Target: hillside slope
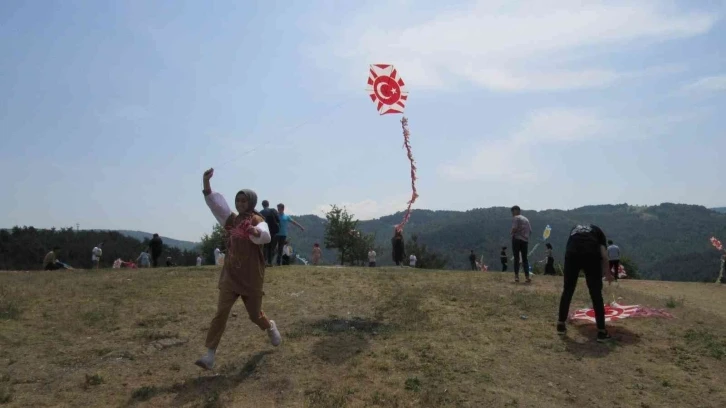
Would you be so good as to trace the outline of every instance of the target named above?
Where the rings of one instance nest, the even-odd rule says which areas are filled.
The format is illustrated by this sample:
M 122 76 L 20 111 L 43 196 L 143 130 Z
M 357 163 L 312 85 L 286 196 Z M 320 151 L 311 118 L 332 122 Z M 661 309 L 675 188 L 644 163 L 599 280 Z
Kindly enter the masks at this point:
M 711 284 L 630 281 L 605 289 L 606 298 L 620 297 L 622 303 L 669 309 L 675 319 L 632 318 L 609 325 L 616 340 L 611 346 L 595 343 L 592 324 L 571 324 L 567 337 L 559 338 L 553 331 L 561 279 L 538 276 L 532 285 L 513 285 L 509 274 L 423 271 L 404 269 L 305 268 L 301 267 L 273 268 L 266 273 L 264 312 L 278 323 L 284 344 L 272 349 L 266 335 L 250 323 L 241 301 L 235 305 L 217 355 L 216 373 L 202 371 L 192 363 L 204 352 L 204 339 L 216 306 L 218 267 L 145 270 L 0 273 L 0 397 L 8 407 L 51 406 L 112 406 L 301 407 L 334 408 L 343 407 L 722 407 L 726 405 L 724 358 L 726 354 L 726 301 L 722 287 Z M 589 306 L 585 285 L 581 281 L 572 307 Z
M 530 220 L 534 231 L 534 242 L 540 237 L 546 225 L 553 227 L 550 242 L 554 245 L 556 261 L 562 262 L 563 250 L 570 228 L 579 223 L 594 223 L 603 228 L 608 238 L 614 240 L 621 248 L 624 255 L 630 257 L 639 265 L 644 276 L 653 279 L 695 281 L 715 279 L 719 266 L 718 253 L 711 247 L 708 238 L 714 235 L 726 240 L 726 216 L 701 206 L 672 204 L 645 207 L 620 205 L 589 206 L 571 210 L 523 211 Z M 483 254 L 487 264 L 499 270 L 499 250 L 501 246 L 512 247 L 509 238 L 511 216 L 508 208 L 476 209 L 464 212 L 415 210 L 405 231 L 408 237 L 417 233 L 421 242 L 449 257 L 451 269 L 464 269 L 468 267 L 467 253 L 473 248 L 479 256 Z M 394 225 L 400 221 L 402 214 L 398 213 L 375 220 L 361 222 L 359 230 L 368 233 L 376 233 L 382 263 L 390 264 L 390 239 Z M 303 234 L 293 228 L 291 235 L 298 249 L 308 253 L 314 241 L 323 242 L 324 220 L 314 216 L 296 217 L 309 229 Z M 541 245 L 539 251 L 533 256 L 537 261 L 545 257 Z M 326 255 L 326 262 L 335 262 L 334 252 Z
M 200 244 L 199 242 L 192 242 L 188 241 L 178 240 L 160 235 L 161 238 L 164 244 L 170 247 L 178 248 L 182 250 L 194 251 L 197 250 Z M 120 234 L 131 237 L 143 242 L 146 239 L 152 240 L 153 234 L 147 232 L 127 230 L 117 230 Z

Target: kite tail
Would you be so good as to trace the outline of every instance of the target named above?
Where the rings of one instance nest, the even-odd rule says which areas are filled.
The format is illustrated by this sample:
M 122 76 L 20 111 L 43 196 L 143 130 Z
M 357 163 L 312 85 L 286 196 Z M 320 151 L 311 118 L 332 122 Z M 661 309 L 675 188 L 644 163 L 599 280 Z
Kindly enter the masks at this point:
M 413 204 L 419 196 L 417 192 L 415 182 L 417 178 L 416 175 L 416 168 L 410 143 L 410 135 L 408 127 L 408 120 L 404 116 L 401 120 L 404 142 L 403 147 L 405 147 L 407 151 L 407 155 L 410 162 L 410 172 L 412 192 L 411 199 L 407 202 L 408 206 L 401 223 L 396 226 L 396 231 L 402 231 L 405 224 L 409 221 L 411 210 Z

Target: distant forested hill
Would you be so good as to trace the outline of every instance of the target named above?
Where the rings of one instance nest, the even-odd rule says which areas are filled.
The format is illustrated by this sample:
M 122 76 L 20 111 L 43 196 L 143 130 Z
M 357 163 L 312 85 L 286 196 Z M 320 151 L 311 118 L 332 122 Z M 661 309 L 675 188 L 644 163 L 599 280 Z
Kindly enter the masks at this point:
M 603 228 L 608 238 L 613 240 L 621 247 L 623 254 L 634 260 L 640 267 L 642 276 L 650 279 L 696 281 L 715 279 L 719 266 L 719 256 L 707 239 L 714 235 L 726 242 L 726 215 L 701 206 L 664 203 L 656 206 L 605 205 L 584 207 L 571 210 L 522 211 L 530 220 L 534 231 L 531 246 L 540 237 L 546 225 L 553 227 L 550 241 L 554 246 L 557 262 L 563 261 L 563 250 L 571 226 L 580 223 L 593 223 Z M 511 257 L 511 246 L 509 235 L 511 216 L 508 208 L 499 207 L 458 212 L 446 211 L 414 210 L 404 236 L 419 235 L 419 241 L 449 258 L 449 268 L 466 269 L 468 264 L 467 255 L 472 248 L 479 257 L 483 253 L 486 264 L 499 270 L 498 252 L 501 246 L 507 246 Z M 400 221 L 402 214 L 398 214 L 361 222 L 359 229 L 363 232 L 376 234 L 380 264 L 391 264 L 390 240 L 394 225 Z M 325 220 L 319 217 L 309 215 L 294 217 L 307 228 L 303 234 L 293 227 L 290 237 L 298 252 L 308 256 L 314 242 L 323 242 Z M 329 263 L 335 263 L 335 251 L 326 251 L 323 258 Z M 541 245 L 532 258 L 539 260 L 545 256 Z
M 164 244 L 168 245 L 170 247 L 175 247 L 184 250 L 195 251 L 201 243 L 197 242 L 194 242 L 178 240 L 160 235 L 161 238 Z M 118 232 L 124 235 L 143 241 L 146 239 L 150 240 L 153 236 L 153 234 L 148 232 L 125 230 L 119 230 Z

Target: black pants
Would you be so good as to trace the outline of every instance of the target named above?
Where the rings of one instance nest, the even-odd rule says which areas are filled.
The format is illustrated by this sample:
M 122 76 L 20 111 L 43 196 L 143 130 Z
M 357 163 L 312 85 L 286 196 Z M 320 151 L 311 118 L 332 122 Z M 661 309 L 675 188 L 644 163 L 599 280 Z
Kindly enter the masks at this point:
M 507 270 L 507 260 L 506 258 L 502 258 L 500 259 L 502 266 L 502 272 L 506 272 Z
M 271 239 L 270 243 L 266 244 L 265 244 L 263 249 L 266 262 L 268 265 L 272 265 L 274 254 L 276 253 L 277 241 L 277 237 L 275 234 Z
M 161 253 L 152 253 L 152 265 L 154 268 L 158 267 L 158 259 L 161 255 Z
M 48 263 L 50 264 L 46 264 L 44 269 L 47 270 L 59 270 L 60 268 L 60 266 L 58 264 L 54 263 Z
M 613 272 L 613 279 L 616 280 L 618 279 L 618 271 L 620 263 L 620 260 L 610 260 L 609 263 L 609 267 Z
M 476 271 L 477 270 L 476 263 L 477 262 L 473 261 L 471 263 L 471 269 L 472 271 Z
M 283 255 L 282 258 L 282 265 L 290 265 L 290 257 L 287 255 Z
M 517 239 L 513 239 L 512 243 L 514 258 L 514 267 L 515 277 L 519 277 L 519 267 L 520 263 L 519 259 L 521 253 L 522 262 L 525 275 L 528 279 L 530 274 L 529 269 L 529 264 L 527 255 L 528 249 L 528 242 L 521 240 Z
M 566 256 L 564 267 L 564 287 L 560 302 L 559 313 L 559 322 L 565 322 L 568 316 L 570 304 L 577 285 L 580 270 L 584 271 L 588 288 L 596 317 L 597 328 L 601 330 L 605 330 L 605 312 L 602 294 L 603 283 L 602 282 L 602 271 L 601 260 L 599 254 L 576 254 Z
M 274 237 L 274 241 L 277 248 L 276 249 L 277 256 L 276 257 L 276 263 L 279 267 L 281 265 L 282 255 L 283 250 L 287 237 L 282 235 L 277 235 Z
M 552 257 L 547 257 L 547 262 L 545 266 L 545 275 L 556 275 L 555 269 L 554 266 L 554 258 Z

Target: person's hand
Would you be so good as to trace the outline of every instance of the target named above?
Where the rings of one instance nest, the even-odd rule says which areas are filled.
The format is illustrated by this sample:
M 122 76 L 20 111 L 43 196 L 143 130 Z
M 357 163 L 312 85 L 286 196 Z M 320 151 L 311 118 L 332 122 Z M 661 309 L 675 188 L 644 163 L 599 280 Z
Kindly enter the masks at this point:
M 249 234 L 257 238 L 259 238 L 261 235 L 261 231 L 257 228 L 253 226 L 252 226 L 247 230 L 248 234 Z
M 206 181 L 208 181 L 212 178 L 214 173 L 214 169 L 213 168 L 209 168 L 211 169 L 206 170 L 203 175 L 203 179 Z
M 608 269 L 605 274 L 606 281 L 609 283 L 611 283 L 614 279 L 612 272 Z

